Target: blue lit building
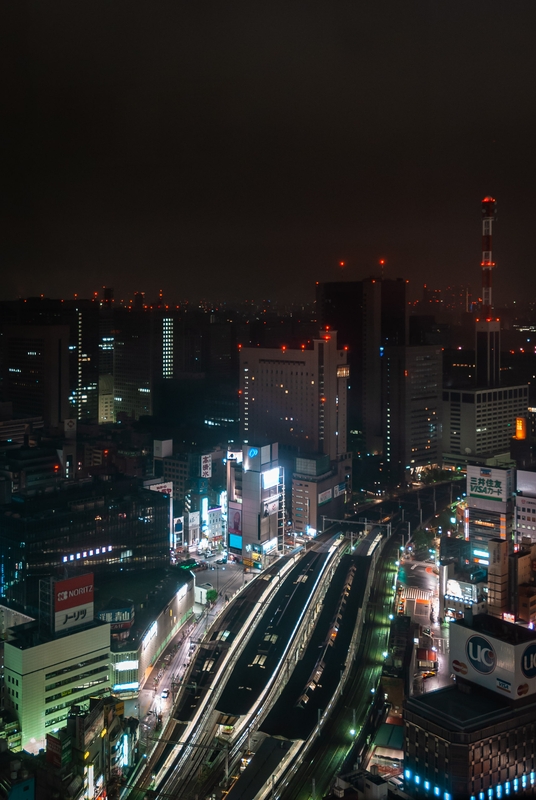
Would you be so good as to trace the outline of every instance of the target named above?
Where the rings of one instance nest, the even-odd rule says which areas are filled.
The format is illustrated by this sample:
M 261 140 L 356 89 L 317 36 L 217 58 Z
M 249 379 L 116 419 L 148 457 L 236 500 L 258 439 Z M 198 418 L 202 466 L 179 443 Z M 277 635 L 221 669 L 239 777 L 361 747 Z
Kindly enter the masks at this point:
M 534 797 L 536 782 L 536 634 L 531 630 L 482 613 L 469 620 L 460 620 L 451 624 L 450 668 L 456 676 L 456 684 L 406 700 L 404 708 L 405 740 L 404 780 L 406 793 L 415 798 L 440 798 L 444 800 L 492 800 L 510 797 Z

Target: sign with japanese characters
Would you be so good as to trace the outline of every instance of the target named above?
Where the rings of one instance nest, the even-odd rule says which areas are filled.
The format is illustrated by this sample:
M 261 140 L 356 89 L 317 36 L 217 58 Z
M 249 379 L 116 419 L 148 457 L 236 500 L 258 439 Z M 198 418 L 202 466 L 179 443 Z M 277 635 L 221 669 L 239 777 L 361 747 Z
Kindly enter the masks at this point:
M 92 572 L 74 577 L 56 582 L 53 587 L 54 597 L 54 632 L 64 631 L 94 621 L 94 576 Z
M 513 471 L 510 469 L 499 469 L 480 466 L 467 466 L 467 493 L 469 497 L 481 498 L 495 501 L 504 502 L 511 496 L 513 488 Z
M 211 478 L 212 474 L 212 458 L 211 454 L 206 454 L 201 456 L 201 473 L 200 477 L 205 478 Z

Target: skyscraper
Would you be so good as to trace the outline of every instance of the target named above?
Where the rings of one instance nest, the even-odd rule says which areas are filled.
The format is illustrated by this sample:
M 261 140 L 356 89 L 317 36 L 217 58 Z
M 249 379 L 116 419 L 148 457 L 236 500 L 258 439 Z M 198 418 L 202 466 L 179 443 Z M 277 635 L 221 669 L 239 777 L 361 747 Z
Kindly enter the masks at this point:
M 350 376 L 348 396 L 348 412 L 350 429 L 363 432 L 366 449 L 369 453 L 380 453 L 383 448 L 383 436 L 381 410 L 381 356 L 384 346 L 405 346 L 408 334 L 406 291 L 406 281 L 401 279 L 389 280 L 371 277 L 361 281 L 339 282 L 317 284 L 317 308 L 319 323 L 338 331 L 338 346 L 348 346 L 348 363 L 350 367 Z
M 271 441 L 307 452 L 327 454 L 332 461 L 347 452 L 347 384 L 349 373 L 346 350 L 337 348 L 337 331 L 323 331 L 318 338 L 298 349 L 252 348 L 242 348 L 240 359 L 240 403 L 241 435 L 244 443 Z

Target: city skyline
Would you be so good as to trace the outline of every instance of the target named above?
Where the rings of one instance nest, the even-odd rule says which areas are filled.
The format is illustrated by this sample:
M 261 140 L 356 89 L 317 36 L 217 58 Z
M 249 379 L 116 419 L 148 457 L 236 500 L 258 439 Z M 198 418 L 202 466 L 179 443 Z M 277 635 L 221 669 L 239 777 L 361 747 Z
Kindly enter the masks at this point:
M 163 286 L 168 296 L 256 297 L 312 301 L 315 281 L 366 278 L 385 259 L 384 276 L 409 278 L 412 290 L 437 278 L 479 285 L 478 203 L 489 193 L 498 199 L 495 293 L 497 303 L 535 292 L 536 280 L 531 273 L 531 209 L 534 166 L 528 156 L 534 111 L 528 100 L 536 68 L 530 35 L 536 21 L 534 3 L 456 2 L 444 7 L 421 0 L 410 7 L 386 0 L 380 4 L 252 7 L 244 4 L 196 6 L 164 3 L 148 19 L 141 3 L 68 7 L 57 3 L 22 11 L 16 5 L 1 10 L 5 30 L 11 31 L 2 56 L 5 76 L 5 274 L 0 299 L 31 295 L 88 296 L 102 284 L 141 290 L 154 297 Z

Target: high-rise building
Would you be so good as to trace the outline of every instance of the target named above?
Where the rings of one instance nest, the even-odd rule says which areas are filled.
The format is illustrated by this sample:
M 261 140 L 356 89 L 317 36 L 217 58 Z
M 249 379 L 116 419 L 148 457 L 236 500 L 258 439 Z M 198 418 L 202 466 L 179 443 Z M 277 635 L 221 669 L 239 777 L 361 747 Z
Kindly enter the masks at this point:
M 367 451 L 371 453 L 380 453 L 383 448 L 383 434 L 381 412 L 381 355 L 385 346 L 402 346 L 408 343 L 408 323 L 405 279 L 390 280 L 371 277 L 362 281 L 323 283 L 317 284 L 317 310 L 319 323 L 338 331 L 339 347 L 348 346 L 348 362 L 350 369 L 350 376 L 348 396 L 349 422 L 351 430 L 362 431 Z
M 516 418 L 527 413 L 529 397 L 529 387 L 517 385 L 506 388 L 482 389 L 452 389 L 443 391 L 443 427 L 444 459 L 445 463 L 455 465 L 462 464 L 479 457 L 485 459 L 502 455 L 504 459 L 509 460 L 511 439 L 516 429 Z
M 391 480 L 397 482 L 410 473 L 418 472 L 421 468 L 442 464 L 442 349 L 434 346 L 385 347 L 382 359 L 382 408 L 384 431 L 384 457 Z
M 7 325 L 4 330 L 4 361 L 5 367 L 4 382 L 6 399 L 12 401 L 15 415 L 42 416 L 46 427 L 57 427 L 64 419 L 69 418 L 68 394 L 69 390 L 69 364 L 68 360 L 69 328 L 65 325 L 21 325 Z
M 349 374 L 346 350 L 338 348 L 336 331 L 325 331 L 313 342 L 298 349 L 283 348 L 242 348 L 240 356 L 240 414 L 241 436 L 244 443 L 278 441 L 280 445 L 296 448 L 303 452 L 327 454 L 332 461 L 347 452 L 347 385 Z
M 155 393 L 159 384 L 174 378 L 176 353 L 175 340 L 175 320 L 172 312 L 161 309 L 145 309 L 137 310 L 117 309 L 115 315 L 114 352 L 114 411 L 116 416 L 122 413 L 137 419 L 141 416 L 154 414 Z

